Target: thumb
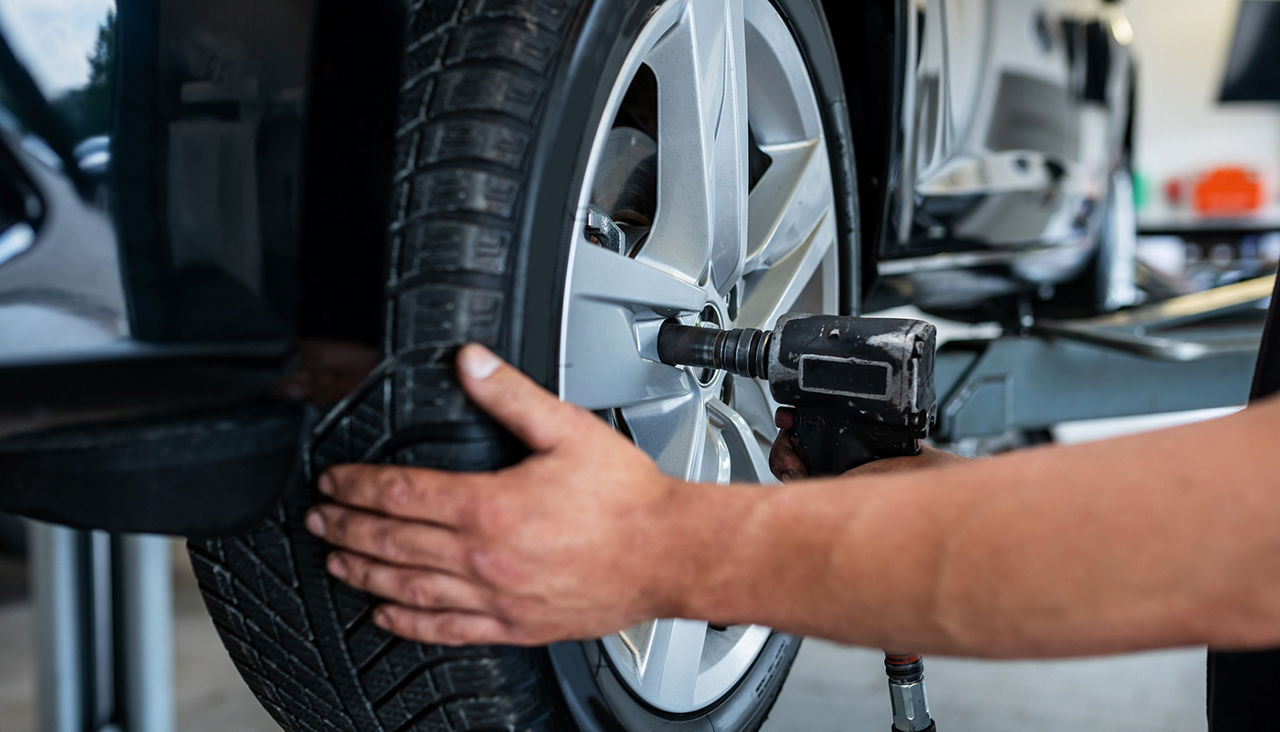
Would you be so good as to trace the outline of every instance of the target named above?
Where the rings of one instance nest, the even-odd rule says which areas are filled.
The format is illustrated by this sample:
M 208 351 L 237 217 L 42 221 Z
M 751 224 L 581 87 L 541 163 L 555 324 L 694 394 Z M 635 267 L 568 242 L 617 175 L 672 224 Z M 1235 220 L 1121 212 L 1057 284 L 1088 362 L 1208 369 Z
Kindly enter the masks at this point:
M 465 391 L 471 399 L 535 452 L 548 451 L 564 440 L 570 431 L 572 421 L 566 411 L 572 409 L 516 368 L 508 364 L 487 348 L 475 343 L 464 346 L 460 351 L 457 360 L 459 377 Z

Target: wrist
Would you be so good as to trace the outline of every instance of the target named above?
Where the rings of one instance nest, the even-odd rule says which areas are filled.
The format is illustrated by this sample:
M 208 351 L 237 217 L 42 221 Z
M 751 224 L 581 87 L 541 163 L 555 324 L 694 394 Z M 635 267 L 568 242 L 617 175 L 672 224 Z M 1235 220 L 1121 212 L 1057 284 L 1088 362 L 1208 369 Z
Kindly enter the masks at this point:
M 733 624 L 738 620 L 743 592 L 750 591 L 753 582 L 750 562 L 752 525 L 766 487 L 743 484 L 724 485 L 673 481 L 669 500 L 664 503 L 663 524 L 666 528 L 660 553 L 665 570 L 656 595 L 661 601 L 659 616 L 709 620 L 718 623 Z

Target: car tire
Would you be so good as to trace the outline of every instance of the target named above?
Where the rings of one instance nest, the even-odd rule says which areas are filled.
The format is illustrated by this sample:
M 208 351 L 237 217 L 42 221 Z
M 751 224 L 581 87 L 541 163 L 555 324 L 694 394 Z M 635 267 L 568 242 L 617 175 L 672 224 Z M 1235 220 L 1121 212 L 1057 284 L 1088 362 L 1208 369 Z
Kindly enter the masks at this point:
M 408 13 L 398 112 L 387 257 L 385 358 L 363 383 L 319 421 L 303 449 L 300 464 L 273 518 L 243 535 L 190 541 L 191 558 L 211 617 L 240 673 L 274 719 L 286 730 L 756 729 L 764 722 L 799 646 L 798 638 L 770 632 L 732 683 L 696 709 L 667 712 L 628 684 L 601 642 L 567 643 L 546 648 L 442 647 L 396 639 L 370 622 L 375 599 L 330 579 L 323 566 L 329 547 L 304 531 L 302 517 L 319 499 L 313 481 L 326 467 L 347 462 L 384 462 L 460 470 L 492 470 L 519 460 L 523 448 L 467 401 L 453 375 L 453 357 L 461 343 L 485 343 L 551 389 L 562 388 L 570 257 L 574 246 L 594 246 L 582 237 L 581 205 L 601 123 L 631 49 L 662 10 L 691 0 L 461 0 L 412 3 Z M 830 199 L 820 224 L 831 249 L 816 266 L 837 268 L 822 287 L 856 284 L 857 220 L 852 147 L 839 67 L 823 11 L 818 0 L 747 0 L 767 5 L 799 54 L 822 132 L 817 166 Z M 848 290 L 835 299 L 823 289 L 826 307 L 849 306 Z

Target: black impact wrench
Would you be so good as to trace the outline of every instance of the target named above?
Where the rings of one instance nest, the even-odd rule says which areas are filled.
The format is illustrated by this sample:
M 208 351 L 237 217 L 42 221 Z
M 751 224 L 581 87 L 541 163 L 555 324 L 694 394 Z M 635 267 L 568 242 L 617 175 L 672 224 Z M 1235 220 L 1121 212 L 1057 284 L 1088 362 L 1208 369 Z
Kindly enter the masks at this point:
M 919 320 L 794 314 L 781 317 L 773 331 L 749 329 L 723 330 L 668 322 L 659 330 L 658 353 L 662 362 L 672 365 L 721 370 L 742 377 L 767 380 L 775 401 L 794 408 L 794 446 L 813 476 L 835 475 L 879 459 L 917 455 L 937 415 L 933 371 L 937 332 L 932 325 Z M 917 654 L 886 654 L 885 665 L 889 680 L 894 732 L 936 732 L 925 697 L 922 662 Z

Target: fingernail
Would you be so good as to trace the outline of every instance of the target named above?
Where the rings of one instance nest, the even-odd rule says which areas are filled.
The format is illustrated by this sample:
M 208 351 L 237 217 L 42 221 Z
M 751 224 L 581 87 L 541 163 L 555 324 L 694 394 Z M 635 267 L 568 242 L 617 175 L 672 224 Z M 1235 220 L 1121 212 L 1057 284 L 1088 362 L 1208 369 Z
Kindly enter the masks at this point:
M 383 629 L 390 629 L 390 613 L 384 609 L 379 609 L 374 612 L 373 619 L 374 624 Z
M 494 373 L 501 364 L 501 360 L 488 349 L 477 344 L 471 344 L 464 347 L 461 352 L 459 358 L 461 368 L 470 378 L 481 380 L 486 379 Z
M 318 482 L 318 489 L 321 494 L 328 496 L 332 496 L 335 493 L 336 483 L 331 474 L 325 473 L 320 478 Z
M 321 512 L 317 510 L 314 510 L 308 514 L 305 523 L 307 529 L 316 536 L 324 536 L 325 530 L 325 522 Z
M 348 570 L 344 561 L 338 554 L 335 553 L 330 555 L 327 561 L 327 568 L 330 574 L 339 580 L 345 580 L 348 574 Z

